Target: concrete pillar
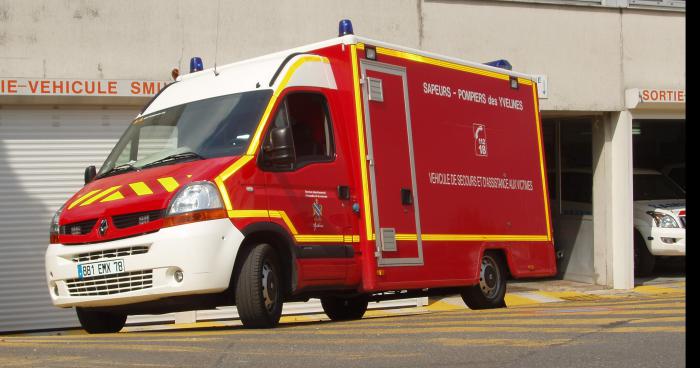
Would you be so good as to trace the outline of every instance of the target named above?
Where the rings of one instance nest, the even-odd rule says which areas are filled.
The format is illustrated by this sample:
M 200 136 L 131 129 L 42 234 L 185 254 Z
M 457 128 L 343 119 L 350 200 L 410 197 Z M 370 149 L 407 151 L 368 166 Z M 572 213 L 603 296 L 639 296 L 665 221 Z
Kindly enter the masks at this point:
M 593 126 L 593 206 L 594 228 L 594 267 L 596 284 L 604 285 L 618 289 L 630 289 L 634 287 L 633 255 L 633 189 L 632 116 L 627 110 L 608 114 L 595 120 Z

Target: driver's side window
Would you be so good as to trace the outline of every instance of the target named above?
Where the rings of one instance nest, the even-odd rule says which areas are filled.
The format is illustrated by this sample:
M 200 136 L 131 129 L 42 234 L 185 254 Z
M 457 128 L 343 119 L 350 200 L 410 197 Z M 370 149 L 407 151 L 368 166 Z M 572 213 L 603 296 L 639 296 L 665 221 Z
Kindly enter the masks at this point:
M 324 96 L 318 93 L 299 92 L 288 94 L 280 104 L 263 143 L 262 163 L 264 168 L 277 171 L 294 170 L 312 163 L 333 161 L 335 152 L 333 143 L 332 126 L 326 100 Z

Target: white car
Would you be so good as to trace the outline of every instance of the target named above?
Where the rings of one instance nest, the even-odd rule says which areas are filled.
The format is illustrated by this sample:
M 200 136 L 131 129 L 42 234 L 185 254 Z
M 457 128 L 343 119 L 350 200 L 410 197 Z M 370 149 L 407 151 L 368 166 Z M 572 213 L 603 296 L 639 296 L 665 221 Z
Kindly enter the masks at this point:
M 686 252 L 686 222 L 685 218 L 686 213 L 685 192 L 674 182 L 660 172 L 652 170 L 634 170 L 634 217 L 635 239 L 635 273 L 640 276 L 649 275 L 653 269 L 656 256 L 685 256 Z
M 634 230 L 634 252 L 635 276 L 648 276 L 653 270 L 657 257 L 676 256 L 685 256 L 686 252 L 685 247 L 685 215 L 686 211 L 685 196 L 685 191 L 661 172 L 653 170 L 635 169 L 633 182 Z M 562 173 L 562 215 L 592 215 L 592 175 L 590 169 L 565 169 Z

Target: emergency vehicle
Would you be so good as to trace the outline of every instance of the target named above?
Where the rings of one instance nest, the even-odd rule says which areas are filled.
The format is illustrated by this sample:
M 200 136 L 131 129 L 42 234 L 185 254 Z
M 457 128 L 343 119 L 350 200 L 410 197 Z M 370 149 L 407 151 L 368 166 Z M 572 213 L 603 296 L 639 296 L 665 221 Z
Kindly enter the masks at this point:
M 370 301 L 459 293 L 471 309 L 505 307 L 506 278 L 545 277 L 556 273 L 536 83 L 530 76 L 494 66 L 460 60 L 355 36 L 349 21 L 341 21 L 339 38 L 206 70 L 193 58 L 193 72 L 164 87 L 133 121 L 99 170 L 86 168 L 85 184 L 53 217 L 46 257 L 46 279 L 54 306 L 75 308 L 82 327 L 90 333 L 119 332 L 129 314 L 155 314 L 236 305 L 244 327 L 265 328 L 278 325 L 283 302 L 320 298 L 323 309 L 332 320 L 361 319 Z

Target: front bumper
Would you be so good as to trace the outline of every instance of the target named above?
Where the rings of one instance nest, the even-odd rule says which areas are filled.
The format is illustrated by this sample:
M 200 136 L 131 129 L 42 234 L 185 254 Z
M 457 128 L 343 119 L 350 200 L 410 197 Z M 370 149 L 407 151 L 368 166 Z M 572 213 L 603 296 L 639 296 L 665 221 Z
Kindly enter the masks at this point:
M 686 245 L 685 247 L 686 239 L 686 233 L 684 228 L 657 228 L 655 227 L 651 229 L 651 234 L 652 240 L 647 239 L 647 244 L 651 254 L 658 256 L 686 256 Z M 663 241 L 662 238 L 672 242 L 668 243 Z
M 233 225 L 229 219 L 218 219 L 165 228 L 154 233 L 107 242 L 83 245 L 72 245 L 52 244 L 48 246 L 45 258 L 46 277 L 53 304 L 60 307 L 97 307 L 123 305 L 151 301 L 172 296 L 200 294 L 219 292 L 228 288 L 236 254 L 244 237 Z M 110 259 L 122 259 L 124 263 L 124 272 L 115 275 L 78 278 L 78 264 Z M 184 276 L 181 282 L 177 282 L 174 276 L 176 271 L 182 271 Z

